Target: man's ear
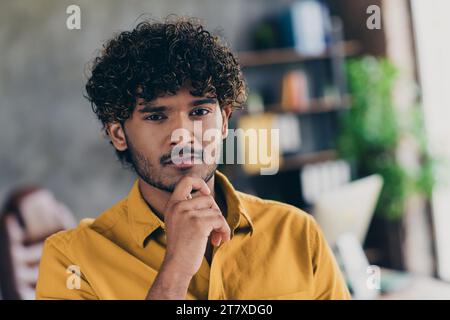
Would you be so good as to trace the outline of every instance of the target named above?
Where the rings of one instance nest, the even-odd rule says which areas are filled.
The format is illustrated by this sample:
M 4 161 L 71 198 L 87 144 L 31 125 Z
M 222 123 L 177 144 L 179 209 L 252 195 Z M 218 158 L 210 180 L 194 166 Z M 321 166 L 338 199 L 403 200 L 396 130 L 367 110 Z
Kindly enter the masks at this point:
M 124 125 L 123 125 L 119 122 L 115 122 L 107 124 L 106 129 L 111 141 L 115 148 L 119 151 L 123 151 L 127 149 L 127 144 Z
M 222 107 L 222 110 L 222 133 L 222 139 L 225 139 L 228 135 L 228 122 L 232 112 L 232 107 L 229 105 Z

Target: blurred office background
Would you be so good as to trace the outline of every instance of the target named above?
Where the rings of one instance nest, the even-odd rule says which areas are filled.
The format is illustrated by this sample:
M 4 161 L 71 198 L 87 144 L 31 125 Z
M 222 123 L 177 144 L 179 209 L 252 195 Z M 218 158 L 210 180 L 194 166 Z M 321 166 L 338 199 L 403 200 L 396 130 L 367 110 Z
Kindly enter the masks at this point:
M 449 181 L 450 131 L 449 64 L 450 42 L 446 41 L 450 26 L 446 15 L 450 10 L 447 0 L 260 0 L 110 1 L 0 0 L 0 198 L 2 202 L 1 233 L 1 284 L 4 298 L 32 298 L 42 240 L 51 233 L 71 226 L 84 217 L 94 217 L 127 195 L 134 178 L 132 173 L 121 168 L 88 103 L 83 97 L 87 65 L 113 33 L 130 29 L 144 18 L 160 19 L 170 14 L 194 16 L 203 20 L 209 29 L 223 36 L 237 54 L 250 88 L 247 108 L 234 113 L 230 124 L 232 128 L 276 128 L 280 130 L 279 172 L 274 175 L 259 175 L 262 165 L 224 165 L 220 167 L 239 190 L 292 204 L 315 216 L 336 253 L 356 299 L 380 297 L 361 288 L 359 279 L 370 276 L 366 266 L 375 265 L 381 268 L 381 290 L 384 298 L 450 298 L 450 196 Z M 68 30 L 66 8 L 74 4 L 81 8 L 81 30 Z M 248 148 L 247 153 L 258 152 Z

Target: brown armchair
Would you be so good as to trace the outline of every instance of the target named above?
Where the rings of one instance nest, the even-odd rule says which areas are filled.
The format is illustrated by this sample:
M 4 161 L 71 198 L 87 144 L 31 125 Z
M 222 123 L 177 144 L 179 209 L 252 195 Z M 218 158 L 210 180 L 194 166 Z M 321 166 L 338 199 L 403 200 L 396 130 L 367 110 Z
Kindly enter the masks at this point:
M 2 299 L 15 300 L 34 299 L 36 285 L 38 274 L 38 269 L 44 241 L 49 236 L 58 231 L 73 227 L 75 223 L 73 216 L 67 207 L 56 199 L 51 191 L 37 186 L 32 186 L 13 191 L 7 198 L 0 216 L 0 286 Z

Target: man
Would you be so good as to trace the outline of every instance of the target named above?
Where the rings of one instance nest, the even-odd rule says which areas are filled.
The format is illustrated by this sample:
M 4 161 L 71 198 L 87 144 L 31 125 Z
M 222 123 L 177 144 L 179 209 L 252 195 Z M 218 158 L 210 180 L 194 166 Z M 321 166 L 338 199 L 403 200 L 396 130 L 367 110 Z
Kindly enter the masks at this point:
M 83 220 L 76 229 L 55 234 L 46 241 L 37 283 L 37 298 L 52 299 L 349 299 L 349 293 L 333 256 L 313 218 L 293 206 L 263 199 L 236 191 L 224 175 L 217 171 L 217 162 L 202 161 L 205 149 L 212 150 L 216 159 L 221 149 L 221 142 L 227 135 L 228 120 L 235 108 L 242 106 L 246 98 L 246 85 L 237 62 L 229 48 L 194 20 L 176 18 L 162 23 L 141 22 L 132 32 L 122 32 L 107 43 L 95 62 L 85 90 L 90 101 L 120 159 L 135 170 L 137 179 L 128 196 L 93 220 Z M 208 130 L 219 130 L 220 138 L 208 142 L 200 136 Z M 178 139 L 174 132 L 181 129 L 188 133 L 188 139 Z M 181 145 L 183 153 L 172 152 Z M 201 125 L 200 132 L 194 128 L 196 123 Z

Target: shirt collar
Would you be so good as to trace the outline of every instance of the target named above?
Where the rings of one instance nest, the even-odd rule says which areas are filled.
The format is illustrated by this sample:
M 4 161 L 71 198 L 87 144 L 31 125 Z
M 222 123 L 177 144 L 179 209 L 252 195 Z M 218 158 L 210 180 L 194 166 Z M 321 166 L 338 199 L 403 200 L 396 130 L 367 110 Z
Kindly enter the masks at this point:
M 165 231 L 165 225 L 146 203 L 139 189 L 138 180 L 136 180 L 127 198 L 128 204 L 128 220 L 132 233 L 139 246 L 145 247 L 146 239 L 156 230 L 161 227 Z M 237 228 L 245 232 L 251 231 L 253 235 L 253 224 L 235 189 L 225 175 L 216 170 L 215 175 L 215 182 L 221 189 L 227 205 L 227 221 L 231 230 L 231 236 L 232 238 Z

